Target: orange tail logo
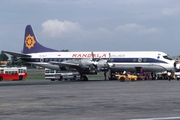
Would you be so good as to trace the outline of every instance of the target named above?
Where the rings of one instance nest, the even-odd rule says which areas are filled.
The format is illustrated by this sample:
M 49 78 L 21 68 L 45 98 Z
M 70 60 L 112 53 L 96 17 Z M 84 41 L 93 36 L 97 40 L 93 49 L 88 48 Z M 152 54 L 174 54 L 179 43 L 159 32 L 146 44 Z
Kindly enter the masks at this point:
M 31 36 L 30 33 L 27 37 L 26 35 L 25 43 L 27 48 L 30 49 L 33 47 L 34 47 L 34 46 L 36 42 L 34 39 L 34 36 Z

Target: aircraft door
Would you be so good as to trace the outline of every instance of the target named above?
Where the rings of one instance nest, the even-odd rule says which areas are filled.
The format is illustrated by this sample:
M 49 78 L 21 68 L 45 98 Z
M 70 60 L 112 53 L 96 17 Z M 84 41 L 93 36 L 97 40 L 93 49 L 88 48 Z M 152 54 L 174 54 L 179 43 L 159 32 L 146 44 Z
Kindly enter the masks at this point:
M 157 60 L 159 61 L 161 59 L 161 55 L 159 54 L 158 53 Z M 155 64 L 159 65 L 161 63 L 158 62 Z
M 143 71 L 142 67 L 136 67 L 136 72 L 139 76 L 140 75 L 144 72 Z

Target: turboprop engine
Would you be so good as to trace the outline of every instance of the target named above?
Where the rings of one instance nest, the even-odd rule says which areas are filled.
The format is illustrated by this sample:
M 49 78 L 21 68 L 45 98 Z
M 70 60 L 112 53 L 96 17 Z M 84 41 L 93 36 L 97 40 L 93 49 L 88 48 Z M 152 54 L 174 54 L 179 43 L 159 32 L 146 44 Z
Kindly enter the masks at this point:
M 98 61 L 96 65 L 98 70 L 101 71 L 107 71 L 108 70 L 110 66 L 108 62 L 108 60 L 102 59 Z
M 79 62 L 80 66 L 86 68 L 87 68 L 93 65 L 92 60 L 90 59 L 80 59 Z
M 97 62 L 94 58 L 94 55 L 92 51 L 92 61 L 90 61 L 94 63 L 92 64 L 96 67 L 97 71 L 108 71 L 111 66 L 112 66 L 111 63 L 109 63 L 111 55 L 109 52 L 109 58 L 107 59 L 101 59 L 100 57 L 98 61 Z
M 98 61 L 94 61 L 90 59 L 81 59 L 79 62 L 79 64 L 82 66 L 80 67 L 87 68 L 95 70 L 96 68 L 96 71 L 108 71 L 109 67 L 111 66 L 109 62 L 108 64 L 108 59 L 101 59 Z

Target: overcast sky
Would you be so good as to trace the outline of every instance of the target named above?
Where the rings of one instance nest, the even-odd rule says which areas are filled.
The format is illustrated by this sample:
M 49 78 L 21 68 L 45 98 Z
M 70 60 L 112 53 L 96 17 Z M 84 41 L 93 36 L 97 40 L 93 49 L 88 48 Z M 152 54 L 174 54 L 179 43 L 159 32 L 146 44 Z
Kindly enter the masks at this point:
M 68 49 L 71 51 L 142 51 L 150 50 L 155 51 L 163 51 L 171 56 L 180 55 L 180 1 L 178 0 L 0 0 L 0 50 L 6 50 L 18 52 L 22 50 L 24 38 L 24 32 L 26 25 L 31 24 L 39 42 L 45 46 L 59 50 Z

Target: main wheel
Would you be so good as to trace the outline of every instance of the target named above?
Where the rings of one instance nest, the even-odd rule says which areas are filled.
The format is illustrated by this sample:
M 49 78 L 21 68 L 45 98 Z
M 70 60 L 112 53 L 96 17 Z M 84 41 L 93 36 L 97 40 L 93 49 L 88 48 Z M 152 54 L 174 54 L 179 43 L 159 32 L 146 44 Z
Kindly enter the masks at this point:
M 2 75 L 1 77 L 0 75 L 0 81 L 4 80 L 3 79 Z
M 59 76 L 61 77 L 57 80 L 59 81 L 62 81 L 63 80 L 63 76 Z
M 88 77 L 85 75 L 83 76 L 81 76 L 81 80 L 84 81 L 88 81 Z
M 121 77 L 120 80 L 121 82 L 125 82 L 125 78 L 123 77 Z
M 73 80 L 76 80 L 76 76 L 73 76 Z
M 19 80 L 23 80 L 23 76 L 19 76 Z

